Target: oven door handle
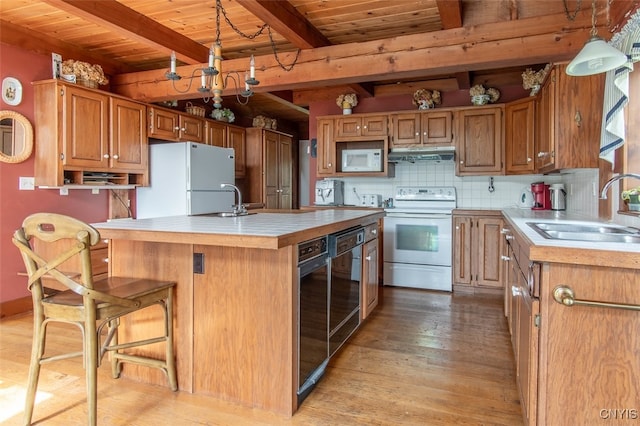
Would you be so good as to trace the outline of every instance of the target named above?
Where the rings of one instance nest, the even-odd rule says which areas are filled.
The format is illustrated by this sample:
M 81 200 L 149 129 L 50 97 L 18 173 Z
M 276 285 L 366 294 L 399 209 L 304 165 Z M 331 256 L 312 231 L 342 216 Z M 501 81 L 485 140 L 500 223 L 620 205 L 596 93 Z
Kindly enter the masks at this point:
M 449 214 L 439 214 L 421 213 L 423 214 L 417 213 L 387 213 L 385 217 L 391 217 L 412 218 L 435 219 L 449 219 L 453 216 Z

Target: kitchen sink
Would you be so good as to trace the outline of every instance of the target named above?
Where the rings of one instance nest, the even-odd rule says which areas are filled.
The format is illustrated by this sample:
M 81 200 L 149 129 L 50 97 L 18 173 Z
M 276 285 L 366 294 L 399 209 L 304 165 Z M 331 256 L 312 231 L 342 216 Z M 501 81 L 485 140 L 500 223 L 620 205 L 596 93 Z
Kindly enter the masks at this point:
M 545 238 L 549 239 L 600 242 L 629 243 L 640 243 L 640 230 L 635 228 L 617 225 L 594 223 L 581 223 L 577 224 L 571 223 L 539 223 L 529 222 L 526 224 Z
M 257 214 L 257 212 L 245 212 L 241 213 L 229 212 L 216 212 L 218 213 L 214 213 L 200 214 L 195 216 L 214 217 L 239 217 Z

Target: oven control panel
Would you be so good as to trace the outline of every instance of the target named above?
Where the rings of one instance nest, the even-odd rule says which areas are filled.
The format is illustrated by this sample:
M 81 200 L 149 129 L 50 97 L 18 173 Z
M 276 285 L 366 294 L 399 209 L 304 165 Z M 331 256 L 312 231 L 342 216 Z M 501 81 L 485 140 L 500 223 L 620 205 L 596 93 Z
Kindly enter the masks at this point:
M 456 191 L 455 187 L 398 187 L 396 191 L 396 200 L 456 200 Z
M 299 263 L 316 257 L 322 254 L 327 253 L 327 237 L 323 237 L 316 239 L 312 240 L 301 243 L 298 246 L 298 261 Z

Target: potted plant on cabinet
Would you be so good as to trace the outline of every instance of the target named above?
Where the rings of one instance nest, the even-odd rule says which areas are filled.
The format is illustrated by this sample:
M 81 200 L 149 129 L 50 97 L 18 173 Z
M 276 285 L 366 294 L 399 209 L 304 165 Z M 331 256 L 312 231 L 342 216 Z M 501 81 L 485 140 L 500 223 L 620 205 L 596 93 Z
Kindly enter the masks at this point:
M 627 201 L 628 205 L 630 211 L 640 211 L 640 187 L 636 187 L 628 190 L 623 191 L 621 195 L 622 200 Z
M 352 113 L 352 108 L 358 104 L 357 95 L 352 93 L 350 94 L 340 94 L 336 100 L 336 104 L 343 109 L 343 115 L 347 115 Z

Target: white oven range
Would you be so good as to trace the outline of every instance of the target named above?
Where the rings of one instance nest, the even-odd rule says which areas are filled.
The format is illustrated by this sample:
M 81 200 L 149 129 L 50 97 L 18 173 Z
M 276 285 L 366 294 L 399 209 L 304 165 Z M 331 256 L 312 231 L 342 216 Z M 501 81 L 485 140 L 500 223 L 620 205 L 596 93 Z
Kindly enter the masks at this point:
M 384 247 L 383 255 L 384 261 L 383 284 L 389 286 L 397 286 L 446 291 L 452 291 L 452 212 L 456 205 L 456 187 L 411 187 L 397 187 L 394 206 L 385 209 L 386 215 L 384 219 Z

